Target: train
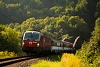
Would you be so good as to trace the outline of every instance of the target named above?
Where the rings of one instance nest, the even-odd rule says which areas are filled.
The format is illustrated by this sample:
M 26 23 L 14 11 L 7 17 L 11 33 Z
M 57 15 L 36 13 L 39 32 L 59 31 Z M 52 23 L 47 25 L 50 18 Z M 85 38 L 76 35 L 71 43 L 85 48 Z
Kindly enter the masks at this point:
M 22 51 L 26 53 L 27 55 L 32 54 L 39 54 L 43 53 L 41 54 L 48 53 L 58 53 L 67 52 L 74 53 L 75 55 L 76 50 L 74 46 L 73 48 L 73 43 L 63 41 L 54 39 L 41 33 L 42 32 L 34 31 L 28 31 L 24 32 L 22 39 Z

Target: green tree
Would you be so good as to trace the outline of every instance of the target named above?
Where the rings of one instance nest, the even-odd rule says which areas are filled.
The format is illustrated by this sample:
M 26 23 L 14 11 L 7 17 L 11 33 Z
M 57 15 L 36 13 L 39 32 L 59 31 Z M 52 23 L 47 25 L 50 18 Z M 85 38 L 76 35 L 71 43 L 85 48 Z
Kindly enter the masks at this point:
M 100 17 L 100 1 L 98 2 L 97 2 L 95 15 L 96 18 Z
M 79 51 L 78 55 L 82 58 L 84 62 L 88 64 L 88 67 L 90 64 L 90 67 L 94 67 L 92 66 L 98 67 L 100 63 L 99 64 L 99 60 L 96 60 L 100 58 L 99 54 L 100 56 L 100 28 L 99 30 L 100 26 L 100 18 L 98 18 L 95 23 L 95 27 L 93 33 L 92 31 L 92 35 L 89 42 L 84 42 L 84 43 L 81 50 Z
M 99 1 L 100 0 L 90 0 L 92 1 L 88 0 L 79 0 L 78 3 L 75 8 L 76 14 L 77 15 L 85 20 L 86 23 L 88 24 L 90 31 L 94 31 L 93 30 L 95 23 L 96 17 L 95 16 L 96 6 Z M 97 9 L 98 9 L 98 8 L 97 7 Z
M 8 27 L 9 28 L 6 27 L 2 32 L 1 30 L 1 34 L 2 38 L 0 42 L 1 42 L 0 49 L 0 50 L 4 51 L 7 50 L 13 52 L 14 51 L 15 52 L 19 52 L 20 50 L 20 41 L 19 36 L 20 38 L 20 32 L 16 32 L 16 30 L 14 29 L 12 29 Z

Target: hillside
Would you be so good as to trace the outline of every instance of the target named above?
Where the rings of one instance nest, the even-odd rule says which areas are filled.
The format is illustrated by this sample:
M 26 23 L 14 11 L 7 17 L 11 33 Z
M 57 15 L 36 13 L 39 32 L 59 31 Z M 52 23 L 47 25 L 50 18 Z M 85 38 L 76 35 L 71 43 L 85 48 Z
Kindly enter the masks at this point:
M 23 0 L 19 1 L 21 0 L 17 0 L 11 1 L 13 0 L 6 0 L 8 1 L 4 0 L 0 0 L 0 18 L 1 16 L 0 21 L 0 23 L 6 24 L 8 23 L 12 23 L 10 22 L 17 23 L 15 22 L 21 23 L 25 20 L 32 17 L 39 19 L 40 18 L 44 18 L 48 16 L 50 17 L 54 16 L 52 17 L 56 17 L 64 13 L 65 13 L 65 9 L 68 7 L 72 7 L 73 6 L 74 8 L 77 2 L 77 0 L 73 1 L 74 0 L 62 0 L 64 1 L 60 0 L 49 0 L 51 1 L 47 0 L 28 0 L 30 1 L 26 0 Z
M 100 28 L 100 0 L 49 0 L 51 1 L 45 0 L 20 0 L 13 0 L 15 1 L 9 0 L 0 0 L 0 51 L 5 51 L 5 50 L 17 52 L 20 52 L 20 45 L 21 37 L 26 30 L 37 30 L 41 32 L 47 36 L 51 37 L 55 39 L 61 40 L 66 37 L 67 37 L 66 41 L 71 42 L 73 42 L 76 37 L 79 36 L 81 36 L 80 37 L 76 45 L 77 53 L 78 56 L 83 59 L 83 62 L 86 62 L 87 66 L 89 65 L 95 67 L 96 67 L 96 64 L 100 64 L 98 59 L 100 59 Z M 9 48 L 13 47 L 12 48 L 12 49 Z

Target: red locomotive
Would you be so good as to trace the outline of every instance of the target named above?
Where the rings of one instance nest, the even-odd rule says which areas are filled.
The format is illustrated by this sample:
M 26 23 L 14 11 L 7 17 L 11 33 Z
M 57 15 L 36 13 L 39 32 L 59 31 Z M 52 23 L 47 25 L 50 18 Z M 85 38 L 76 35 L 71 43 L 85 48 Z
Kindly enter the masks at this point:
M 52 52 L 50 53 L 55 52 L 65 52 L 63 51 L 67 52 L 68 51 L 75 52 L 75 49 L 73 48 L 73 44 L 72 44 L 68 42 L 66 42 L 55 40 L 42 34 L 41 32 L 35 31 L 26 31 L 23 36 L 22 43 L 22 49 L 25 53 L 30 54 L 37 54 L 41 52 L 44 53 Z

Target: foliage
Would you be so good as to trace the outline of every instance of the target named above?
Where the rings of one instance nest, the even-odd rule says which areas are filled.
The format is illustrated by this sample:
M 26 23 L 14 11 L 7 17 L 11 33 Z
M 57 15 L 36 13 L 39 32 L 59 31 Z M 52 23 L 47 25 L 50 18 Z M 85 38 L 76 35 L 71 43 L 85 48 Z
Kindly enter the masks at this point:
M 0 51 L 0 59 L 6 58 L 10 58 L 15 57 L 18 55 L 13 52 L 4 51 Z
M 57 62 L 59 61 L 54 62 L 56 61 L 48 60 L 42 60 L 35 64 L 33 64 L 29 67 L 53 67 L 51 66 L 58 67 L 84 67 L 84 65 L 81 61 L 81 60 L 77 58 L 79 57 L 77 57 L 72 54 L 70 54 L 64 53 L 61 59 L 61 61 Z M 53 58 L 54 59 L 57 57 Z
M 89 32 L 91 31 L 89 31 L 87 23 L 81 18 L 80 18 L 77 16 L 68 16 L 62 15 L 64 16 L 54 17 L 47 17 L 43 19 L 36 19 L 33 17 L 34 18 L 30 18 L 25 21 L 21 24 L 15 23 L 17 24 L 13 24 L 13 23 L 9 25 L 8 26 L 8 27 L 15 28 L 21 32 L 23 34 L 25 31 L 30 30 L 36 30 L 42 32 L 42 33 L 55 39 L 59 39 L 60 40 L 66 37 L 66 36 L 63 35 L 69 34 L 67 35 L 72 36 L 74 37 L 70 40 L 67 41 L 74 42 L 74 40 L 77 36 L 81 36 L 81 40 L 80 38 L 81 42 L 80 40 L 79 43 L 80 44 L 84 41 L 82 40 L 88 40 L 85 38 L 89 37 Z M 79 45 L 79 47 L 77 48 L 80 48 L 81 45 Z
M 100 17 L 100 1 L 99 1 L 96 6 L 97 9 L 95 15 L 96 17 Z
M 61 67 L 60 62 L 52 62 L 43 60 L 39 62 L 38 63 L 38 64 L 31 65 L 30 67 L 53 67 L 51 66 L 57 67 Z
M 91 66 L 98 67 L 100 66 L 100 56 L 97 56 L 95 60 L 93 62 L 94 65 Z
M 92 67 L 93 66 L 98 67 L 99 63 L 99 59 L 98 61 L 100 53 L 100 28 L 99 30 L 100 26 L 100 18 L 98 18 L 95 23 L 95 27 L 93 33 L 92 31 L 92 35 L 89 42 L 84 42 L 82 49 L 77 53 L 79 57 L 80 57 L 84 60 L 82 61 L 88 64 L 87 65 Z M 95 62 L 96 62 L 96 63 L 95 64 Z
M 0 34 L 2 30 L 3 31 L 5 28 L 5 26 L 1 24 L 0 25 Z
M 100 7 L 96 8 L 97 4 L 99 1 L 100 0 L 91 0 L 93 1 L 87 0 L 81 0 L 83 1 L 79 0 L 75 8 L 75 12 L 76 14 L 74 15 L 77 15 L 82 18 L 84 18 L 85 21 L 88 25 L 91 31 L 93 31 L 93 30 L 95 23 L 95 19 L 99 18 L 95 16 L 95 12 L 99 13 L 97 12 L 99 11 L 95 11 Z
M 7 50 L 11 52 L 15 51 L 13 52 L 19 52 L 20 51 L 20 47 L 19 44 L 20 46 L 20 41 L 19 36 L 20 38 L 20 32 L 18 32 L 14 29 L 7 27 L 3 28 L 3 27 L 0 29 L 4 29 L 0 31 L 1 35 L 0 33 L 0 51 L 4 51 Z
M 89 37 L 89 31 L 88 26 L 83 19 L 78 17 L 79 16 L 68 16 L 62 15 L 64 16 L 55 17 L 57 18 L 53 17 L 47 17 L 43 19 L 36 19 L 33 17 L 34 18 L 30 18 L 25 21 L 21 24 L 15 23 L 17 24 L 12 23 L 6 26 L 13 28 L 17 28 L 15 29 L 18 30 L 21 32 L 21 36 L 25 31 L 30 30 L 36 30 L 42 32 L 43 34 L 47 34 L 46 35 L 56 39 L 60 39 L 60 40 L 64 38 L 64 36 L 62 36 L 68 34 L 70 36 L 74 36 L 71 40 L 67 40 L 67 41 L 74 42 L 74 39 L 78 36 L 79 36 L 80 34 L 81 38 L 79 42 L 79 44 L 80 44 L 83 42 L 83 40 L 88 40 L 85 38 Z M 78 49 L 79 48 L 82 46 L 80 45 L 79 45 Z
M 43 59 L 46 60 L 54 62 L 58 62 L 61 61 L 62 54 L 58 54 L 60 55 L 52 55 L 45 58 Z
M 81 48 L 81 44 L 83 43 L 82 48 L 77 54 L 84 60 L 81 61 L 86 62 L 87 66 L 92 65 L 90 66 L 95 66 L 96 62 L 98 66 L 99 64 L 99 62 L 98 60 L 100 52 L 100 14 L 100 0 L 50 0 L 50 2 L 47 1 L 49 0 L 28 0 L 30 1 L 24 0 L 4 0 L 0 0 L 0 23 L 5 24 L 8 24 L 6 25 L 2 25 L 0 24 L 0 50 L 6 51 L 5 50 L 17 52 L 21 51 L 20 50 L 20 46 L 19 48 L 20 42 L 20 35 L 21 37 L 23 33 L 28 30 L 37 30 L 48 36 L 55 38 L 60 40 L 66 37 L 68 37 L 72 36 L 73 38 L 67 41 L 73 42 L 76 37 L 79 36 L 80 36 L 80 38 L 77 44 L 78 44 L 77 50 L 79 48 Z M 90 39 L 90 32 L 91 34 L 92 35 Z M 91 31 L 92 31 L 93 31 L 92 34 Z M 6 23 L 11 23 L 9 24 Z M 84 40 L 84 44 L 83 42 Z M 93 30 L 94 28 L 94 31 Z M 87 42 L 88 41 L 90 42 Z
M 21 23 L 27 19 L 31 18 L 32 17 L 36 18 L 37 19 L 41 19 L 41 18 L 43 19 L 47 17 L 56 17 L 65 15 L 68 16 L 80 16 L 78 17 L 83 18 L 88 25 L 90 30 L 92 31 L 94 27 L 95 19 L 97 19 L 98 18 L 100 14 L 99 13 L 99 9 L 100 5 L 99 7 L 100 1 L 98 0 L 91 0 L 93 1 L 85 0 L 80 1 L 82 0 L 52 0 L 49 2 L 45 0 L 28 0 L 30 1 L 24 0 L 20 0 L 22 1 L 18 0 L 19 1 L 14 0 L 15 1 L 7 0 L 9 1 L 4 0 L 0 0 L 0 16 L 1 18 L 0 23 L 5 23 L 5 24 L 13 22 L 14 23 L 16 22 Z M 10 19 L 7 18 L 9 17 Z
M 63 37 L 61 36 L 68 34 L 70 36 L 75 36 L 71 39 L 70 43 L 71 41 L 72 43 L 77 36 L 81 36 L 81 37 L 78 44 L 80 45 L 82 44 L 84 40 L 89 40 L 90 34 L 91 31 L 93 30 L 95 22 L 95 19 L 99 17 L 99 7 L 100 1 L 98 0 L 91 0 L 93 1 L 83 0 L 52 0 L 49 2 L 46 0 L 28 0 L 30 1 L 24 0 L 20 1 L 20 0 L 15 1 L 17 0 L 12 1 L 10 0 L 6 1 L 4 0 L 0 0 L 0 16 L 1 18 L 0 23 L 12 23 L 7 25 L 7 26 L 13 28 L 13 29 L 15 28 L 21 32 L 21 36 L 26 30 L 33 30 L 35 29 L 42 32 L 47 35 L 56 39 L 60 39 L 60 41 Z M 80 48 L 80 47 L 81 46 L 77 47 Z M 14 23 L 17 22 L 19 23 Z M 18 24 L 21 23 L 23 24 Z M 9 18 L 11 19 L 8 19 Z
M 25 20 L 32 17 L 39 18 L 44 18 L 48 16 L 50 17 L 55 16 L 55 17 L 58 16 L 63 13 L 66 6 L 68 7 L 69 6 L 75 6 L 75 2 L 74 4 L 75 1 L 65 0 L 64 1 L 60 0 L 52 0 L 49 2 L 45 0 L 28 0 L 30 1 L 24 0 L 19 1 L 21 0 L 13 0 L 15 1 L 7 0 L 9 1 L 4 0 L 0 0 L 0 11 L 1 9 L 0 13 L 5 15 L 0 15 L 1 19 L 6 19 L 4 20 L 0 20 L 1 23 L 4 23 L 17 22 L 21 23 Z M 9 19 L 7 19 L 7 17 L 8 17 L 14 20 L 15 21 L 13 21 Z M 6 14 L 6 17 L 5 16 Z
M 61 59 L 62 67 L 83 67 L 85 66 L 81 63 L 81 59 L 77 59 L 79 58 L 77 57 L 72 54 L 70 54 L 64 53 Z

